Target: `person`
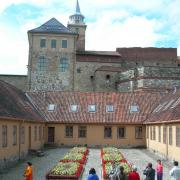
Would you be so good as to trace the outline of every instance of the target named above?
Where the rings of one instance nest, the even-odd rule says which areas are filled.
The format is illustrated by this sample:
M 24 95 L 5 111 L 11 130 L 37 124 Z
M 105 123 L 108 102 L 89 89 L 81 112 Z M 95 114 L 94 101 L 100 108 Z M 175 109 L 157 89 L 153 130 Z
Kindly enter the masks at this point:
M 109 180 L 116 180 L 117 172 L 117 168 L 115 163 L 113 161 L 112 164 L 109 176 Z
M 155 180 L 155 171 L 152 167 L 152 163 L 148 163 L 147 167 L 146 168 L 143 172 L 144 176 L 145 174 L 146 176 L 145 180 Z
M 137 172 L 137 168 L 134 164 L 132 167 L 132 171 L 133 170 L 130 174 L 129 172 L 128 180 L 140 180 L 140 177 L 138 173 Z
M 176 161 L 174 161 L 173 165 L 174 163 L 174 167 L 170 170 L 169 174 L 171 178 L 171 180 L 180 180 L 180 167 L 178 167 L 178 162 Z
M 32 163 L 31 162 L 27 162 L 27 166 L 24 173 L 25 180 L 33 180 L 33 174 Z
M 157 162 L 158 163 L 156 167 L 157 176 L 157 180 L 162 180 L 163 178 L 163 167 L 162 163 L 160 159 L 158 159 Z
M 89 176 L 88 174 L 87 180 L 99 180 L 99 178 L 96 174 L 96 172 L 94 168 L 91 168 L 89 171 Z
M 119 167 L 119 172 L 116 177 L 116 180 L 126 180 L 127 178 L 126 174 L 124 172 L 124 167 L 122 166 Z

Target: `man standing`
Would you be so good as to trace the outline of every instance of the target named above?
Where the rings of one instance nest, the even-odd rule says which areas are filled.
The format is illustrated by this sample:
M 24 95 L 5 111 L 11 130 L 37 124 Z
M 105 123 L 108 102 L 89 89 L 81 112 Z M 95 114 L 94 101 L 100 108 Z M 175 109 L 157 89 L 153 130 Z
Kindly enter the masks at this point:
M 146 176 L 145 180 L 155 180 L 155 169 L 152 168 L 152 163 L 148 163 L 147 167 L 146 168 L 143 172 L 144 176 L 145 174 Z
M 178 166 L 178 162 L 176 161 L 174 161 L 174 167 L 170 170 L 169 175 L 170 173 L 171 180 L 180 180 L 180 168 Z

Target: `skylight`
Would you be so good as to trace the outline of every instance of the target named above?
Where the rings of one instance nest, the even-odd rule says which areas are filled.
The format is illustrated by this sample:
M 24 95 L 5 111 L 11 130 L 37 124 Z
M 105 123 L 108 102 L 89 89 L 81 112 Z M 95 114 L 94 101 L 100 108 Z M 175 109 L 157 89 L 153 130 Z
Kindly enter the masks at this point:
M 96 110 L 96 106 L 94 105 L 88 105 L 88 112 L 95 112 Z
M 114 110 L 113 105 L 106 105 L 106 112 L 113 112 Z
M 137 105 L 131 105 L 130 108 L 130 113 L 140 112 L 139 111 L 139 106 Z
M 56 106 L 55 104 L 49 104 L 48 107 L 48 111 L 54 111 Z
M 77 112 L 78 108 L 77 109 L 77 105 L 71 105 L 70 108 L 71 112 Z

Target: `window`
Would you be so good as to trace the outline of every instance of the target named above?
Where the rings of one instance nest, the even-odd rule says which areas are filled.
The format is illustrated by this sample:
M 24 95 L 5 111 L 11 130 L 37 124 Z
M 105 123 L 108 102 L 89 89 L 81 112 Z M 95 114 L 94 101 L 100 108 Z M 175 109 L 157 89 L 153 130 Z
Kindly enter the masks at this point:
M 46 46 L 46 39 L 41 39 L 40 42 L 40 46 L 41 48 L 45 48 Z
M 37 126 L 35 126 L 34 129 L 34 140 L 37 141 Z
M 104 138 L 112 138 L 112 128 L 110 127 L 105 127 L 104 130 Z
M 146 129 L 146 138 L 149 139 L 149 126 L 147 126 Z
M 163 143 L 166 144 L 166 139 L 167 141 L 166 136 L 167 132 L 165 131 L 167 131 L 165 126 L 164 128 L 163 126 Z
M 73 126 L 66 126 L 65 131 L 65 137 L 70 138 L 74 137 L 73 136 Z
M 106 105 L 106 112 L 113 112 L 113 105 Z
M 45 140 L 45 135 L 46 131 L 45 133 L 45 127 L 43 127 L 43 140 Z
M 39 126 L 39 142 L 42 138 L 42 128 L 43 127 Z
M 94 79 L 94 76 L 90 76 L 91 81 L 95 80 Z
M 86 137 L 86 133 L 87 129 L 86 126 L 80 126 L 78 130 L 78 137 L 81 138 L 85 138 Z
M 77 105 L 71 105 L 70 108 L 71 112 L 77 112 Z
M 169 127 L 169 145 L 172 145 L 172 127 Z
M 56 48 L 56 40 L 52 39 L 54 40 L 51 40 L 51 48 Z
M 13 145 L 17 145 L 17 126 L 13 126 Z
M 106 80 L 109 80 L 110 79 L 110 75 L 106 75 Z
M 23 126 L 21 127 L 20 128 L 20 143 L 23 144 L 25 143 L 25 127 Z
M 48 107 L 48 111 L 54 111 L 56 106 L 55 104 L 49 104 Z
M 150 126 L 150 139 L 151 141 L 153 137 L 152 132 L 152 126 Z
M 161 126 L 159 126 L 158 129 L 158 135 L 159 133 L 158 137 L 158 141 L 161 142 Z
M 7 125 L 3 125 L 2 128 L 2 147 L 7 147 Z
M 135 138 L 138 139 L 142 139 L 142 127 L 135 127 Z
M 44 56 L 40 56 L 38 60 L 38 71 L 46 71 L 47 67 L 46 62 L 46 60 Z
M 125 127 L 119 127 L 117 130 L 117 137 L 120 138 L 125 138 Z
M 60 64 L 59 69 L 60 67 L 60 72 L 65 72 L 68 68 L 69 67 L 68 60 L 68 59 L 64 57 L 60 59 Z
M 153 140 L 156 140 L 156 128 L 157 127 L 153 126 Z
M 77 73 L 81 73 L 81 68 L 77 68 Z
M 67 40 L 62 40 L 62 48 L 67 48 Z
M 139 111 L 139 106 L 135 105 L 131 105 L 130 108 L 130 113 L 140 112 Z
M 180 147 L 180 127 L 176 127 L 176 146 L 179 147 Z
M 94 105 L 88 105 L 88 112 L 95 112 L 96 110 L 96 106 Z

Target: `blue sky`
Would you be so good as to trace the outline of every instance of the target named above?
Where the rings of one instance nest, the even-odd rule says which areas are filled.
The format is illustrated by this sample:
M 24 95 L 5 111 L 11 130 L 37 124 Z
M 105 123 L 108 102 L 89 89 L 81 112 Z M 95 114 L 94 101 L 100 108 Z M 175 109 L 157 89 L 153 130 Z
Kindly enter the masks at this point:
M 87 25 L 86 40 L 86 50 L 114 50 L 118 47 L 178 47 L 178 54 L 180 57 L 180 9 L 179 11 L 180 4 L 180 0 L 100 0 L 79 0 L 81 11 L 86 18 L 85 20 Z M 6 0 L 1 2 L 0 11 L 0 58 L 0 74 L 27 74 L 27 70 L 26 66 L 28 63 L 28 44 L 27 31 L 39 26 L 54 17 L 66 26 L 70 15 L 74 13 L 76 0 Z

